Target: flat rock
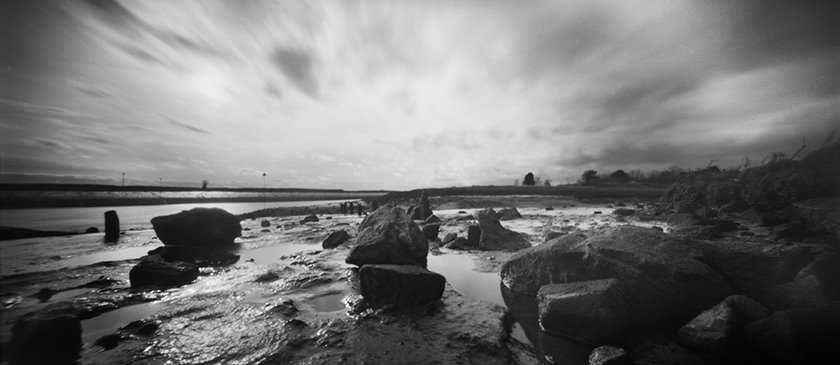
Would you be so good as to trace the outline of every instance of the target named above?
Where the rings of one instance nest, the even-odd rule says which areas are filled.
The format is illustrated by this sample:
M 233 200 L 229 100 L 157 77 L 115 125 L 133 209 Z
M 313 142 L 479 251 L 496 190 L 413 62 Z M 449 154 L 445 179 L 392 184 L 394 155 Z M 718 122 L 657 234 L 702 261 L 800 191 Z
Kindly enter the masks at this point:
M 355 245 L 349 253 L 345 261 L 358 266 L 374 264 L 419 265 L 425 267 L 428 253 L 428 244 L 426 238 L 415 223 L 410 219 L 402 209 L 387 203 L 365 218 L 360 226 Z
M 233 244 L 235 238 L 240 236 L 242 231 L 239 218 L 219 208 L 196 208 L 171 215 L 154 217 L 150 220 L 158 238 L 166 245 L 205 246 L 229 246 Z
M 192 282 L 198 277 L 199 271 L 197 266 L 188 262 L 176 261 L 165 261 L 159 258 L 147 256 L 131 269 L 129 275 L 132 288 L 133 287 L 155 286 L 164 288 L 184 285 Z
M 441 275 L 420 267 L 407 265 L 364 265 L 359 272 L 360 287 L 363 297 L 368 301 L 375 304 L 420 305 L 440 300 L 447 280 Z

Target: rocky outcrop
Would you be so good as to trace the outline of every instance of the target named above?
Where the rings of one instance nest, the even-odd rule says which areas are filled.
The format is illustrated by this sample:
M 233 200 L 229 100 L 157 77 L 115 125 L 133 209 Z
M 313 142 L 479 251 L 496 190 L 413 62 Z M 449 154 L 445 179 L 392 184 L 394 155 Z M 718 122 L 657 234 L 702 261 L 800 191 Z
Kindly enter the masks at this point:
M 421 191 L 420 202 L 418 206 L 410 212 L 412 220 L 425 220 L 434 214 L 433 213 L 428 198 L 425 191 Z
M 389 204 L 381 207 L 376 211 L 366 217 L 360 225 L 355 245 L 349 253 L 345 262 L 359 266 L 373 264 L 417 265 L 425 267 L 428 250 L 428 246 L 426 238 L 415 223 L 410 219 L 401 208 Z
M 719 302 L 732 291 L 723 278 L 697 258 L 702 257 L 702 252 L 695 247 L 696 241 L 672 237 L 653 229 L 630 226 L 620 226 L 590 238 L 578 233 L 569 234 L 538 246 L 517 252 L 502 266 L 501 273 L 503 284 L 515 292 L 535 296 L 540 286 L 548 284 L 614 278 L 619 280 L 627 296 L 627 309 L 631 324 L 640 328 L 676 329 L 704 310 Z
M 132 288 L 151 286 L 166 288 L 184 285 L 192 282 L 198 277 L 199 271 L 197 266 L 188 262 L 178 261 L 165 261 L 157 257 L 151 256 L 146 256 L 136 265 L 130 271 L 129 276 Z
M 340 230 L 331 233 L 323 242 L 321 246 L 325 249 L 332 249 L 337 247 L 351 238 L 349 234 L 344 230 Z
M 75 364 L 82 349 L 81 324 L 78 314 L 81 309 L 69 302 L 58 302 L 49 305 L 37 311 L 26 314 L 17 320 L 13 326 L 8 358 L 11 364 Z
M 364 265 L 359 272 L 360 288 L 363 296 L 366 300 L 374 304 L 415 305 L 427 304 L 441 299 L 446 281 L 443 276 L 420 267 L 404 265 Z
M 523 234 L 504 228 L 499 221 L 493 216 L 482 211 L 478 213 L 478 221 L 481 232 L 478 248 L 482 250 L 516 250 L 531 247 L 530 242 Z
M 719 355 L 732 355 L 747 348 L 746 335 L 744 328 L 747 324 L 766 317 L 771 314 L 765 307 L 746 296 L 737 295 L 728 297 L 717 305 L 703 312 L 677 331 L 678 341 L 683 345 Z
M 561 284 L 551 284 L 542 286 L 537 295 L 539 324 L 544 331 L 594 345 L 609 344 L 615 344 L 622 340 L 628 330 L 626 312 L 626 299 L 617 279 L 605 279 Z
M 154 217 L 150 220 L 158 238 L 166 245 L 207 246 L 229 246 L 233 244 L 235 238 L 241 235 L 241 229 L 239 218 L 219 208 L 196 208 L 171 215 Z

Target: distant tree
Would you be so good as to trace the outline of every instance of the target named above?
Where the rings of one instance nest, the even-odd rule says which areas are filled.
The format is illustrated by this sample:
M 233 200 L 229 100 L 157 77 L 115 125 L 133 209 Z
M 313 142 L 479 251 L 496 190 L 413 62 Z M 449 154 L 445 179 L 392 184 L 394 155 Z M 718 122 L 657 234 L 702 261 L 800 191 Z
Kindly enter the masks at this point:
M 592 180 L 599 179 L 597 175 L 597 171 L 593 170 L 586 170 L 582 175 L 581 179 L 584 184 L 589 184 Z
M 533 173 L 530 172 L 526 174 L 522 183 L 522 185 L 525 185 L 532 186 L 536 184 Z
M 541 183 L 541 178 L 537 176 L 535 176 L 534 181 L 534 185 L 540 185 Z
M 625 183 L 629 182 L 630 178 L 631 177 L 622 170 L 620 169 L 612 173 L 609 177 L 610 180 L 618 182 Z
M 551 181 L 550 179 L 546 179 L 544 182 L 544 185 L 547 186 L 551 186 Z
M 202 186 L 201 188 L 203 189 L 207 189 L 209 183 L 208 180 L 203 180 L 202 182 Z

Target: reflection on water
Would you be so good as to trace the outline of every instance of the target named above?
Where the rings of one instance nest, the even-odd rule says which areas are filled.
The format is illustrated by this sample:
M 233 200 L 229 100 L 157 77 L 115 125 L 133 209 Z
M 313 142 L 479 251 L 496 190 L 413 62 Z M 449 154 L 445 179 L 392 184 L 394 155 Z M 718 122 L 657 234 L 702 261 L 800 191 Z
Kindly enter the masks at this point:
M 97 339 L 102 336 L 113 333 L 121 327 L 131 322 L 152 316 L 163 308 L 163 304 L 156 302 L 151 302 L 123 307 L 86 320 L 81 321 L 83 341 L 88 344 L 92 344 Z
M 347 308 L 346 307 L 343 301 L 345 294 L 341 293 L 336 293 L 334 294 L 329 294 L 316 297 L 310 299 L 309 301 L 317 312 L 332 312 L 340 310 Z
M 279 260 L 281 256 L 285 256 L 304 251 L 316 250 L 322 248 L 316 244 L 294 243 L 288 242 L 273 246 L 264 247 L 242 251 L 240 254 L 240 261 L 247 261 L 251 260 L 256 264 L 265 265 L 273 263 Z
M 446 279 L 458 292 L 467 297 L 474 299 L 482 300 L 500 305 L 505 305 L 499 290 L 500 278 L 497 273 L 490 273 L 478 272 L 474 270 L 475 265 L 473 261 L 474 257 L 468 254 L 454 253 L 449 253 L 441 255 L 430 255 L 428 258 L 428 270 L 442 274 Z
M 119 261 L 137 259 L 146 255 L 149 251 L 163 245 L 147 245 L 149 246 L 122 248 L 124 249 L 111 250 L 103 251 L 91 254 L 68 258 L 62 261 L 61 264 L 66 267 L 71 267 L 84 266 L 102 262 L 113 261 Z

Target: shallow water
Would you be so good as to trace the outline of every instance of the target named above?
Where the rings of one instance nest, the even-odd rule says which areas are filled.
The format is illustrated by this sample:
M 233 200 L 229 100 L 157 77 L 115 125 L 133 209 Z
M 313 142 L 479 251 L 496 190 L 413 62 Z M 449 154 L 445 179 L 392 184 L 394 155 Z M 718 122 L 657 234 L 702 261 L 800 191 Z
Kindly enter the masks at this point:
M 83 342 L 87 345 L 89 345 L 96 341 L 99 337 L 113 333 L 118 329 L 129 323 L 149 317 L 155 314 L 164 308 L 163 304 L 159 302 L 151 302 L 128 306 L 104 313 L 98 316 L 85 320 L 81 321 Z

